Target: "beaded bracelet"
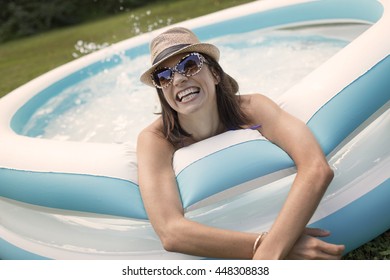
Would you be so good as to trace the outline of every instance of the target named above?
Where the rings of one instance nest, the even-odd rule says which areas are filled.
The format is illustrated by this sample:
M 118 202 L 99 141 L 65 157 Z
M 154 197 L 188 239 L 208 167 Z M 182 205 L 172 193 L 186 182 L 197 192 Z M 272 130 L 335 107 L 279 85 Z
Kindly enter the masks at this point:
M 260 245 L 262 240 L 261 239 L 266 235 L 267 235 L 268 232 L 262 232 L 257 238 L 254 244 L 253 249 L 253 255 L 255 255 L 257 249 Z

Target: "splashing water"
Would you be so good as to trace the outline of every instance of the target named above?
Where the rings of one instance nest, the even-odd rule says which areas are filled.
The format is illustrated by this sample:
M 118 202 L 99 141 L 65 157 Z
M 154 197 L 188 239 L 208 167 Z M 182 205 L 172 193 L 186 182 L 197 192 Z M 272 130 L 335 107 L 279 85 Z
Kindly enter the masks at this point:
M 158 117 L 155 113 L 159 111 L 158 99 L 154 89 L 139 83 L 139 77 L 146 69 L 145 65 L 149 65 L 149 57 L 145 55 L 131 59 L 126 57 L 121 64 L 82 81 L 66 89 L 38 109 L 25 126 L 22 134 L 34 137 L 73 141 L 104 142 L 122 142 L 129 141 L 135 143 L 137 136 L 141 129 Z M 336 32 L 331 31 L 337 27 L 324 27 L 320 33 L 318 28 L 307 28 L 299 30 L 255 31 L 243 34 L 223 36 L 209 41 L 219 47 L 221 52 L 221 58 L 220 62 L 225 71 L 237 80 L 240 85 L 240 94 L 259 92 L 275 99 L 292 86 L 345 46 L 355 37 L 368 27 L 359 25 L 345 28 L 339 26 Z M 340 33 L 345 33 L 341 38 Z
M 75 50 L 76 51 L 72 53 L 73 58 L 77 58 L 81 56 L 107 47 L 111 45 L 107 42 L 100 44 L 93 42 L 86 42 L 82 40 L 78 40 L 74 46 Z

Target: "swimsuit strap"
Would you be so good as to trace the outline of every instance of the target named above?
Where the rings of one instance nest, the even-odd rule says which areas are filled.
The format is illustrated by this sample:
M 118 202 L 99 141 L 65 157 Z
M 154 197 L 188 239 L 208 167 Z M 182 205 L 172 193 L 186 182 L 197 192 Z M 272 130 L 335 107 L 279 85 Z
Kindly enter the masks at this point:
M 263 125 L 258 124 L 256 125 L 254 125 L 247 128 L 247 129 L 256 130 L 262 126 Z M 227 130 L 229 131 L 233 131 L 238 129 L 234 129 L 230 128 L 230 129 Z
M 255 125 L 252 126 L 248 128 L 254 130 L 255 130 L 261 127 L 261 125 L 259 124 Z

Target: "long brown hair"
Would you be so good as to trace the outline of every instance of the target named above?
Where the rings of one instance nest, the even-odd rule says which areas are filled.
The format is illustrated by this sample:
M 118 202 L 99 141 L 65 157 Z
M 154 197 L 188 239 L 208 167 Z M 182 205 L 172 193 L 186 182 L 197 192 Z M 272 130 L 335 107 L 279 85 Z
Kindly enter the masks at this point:
M 232 77 L 225 73 L 219 63 L 210 57 L 204 54 L 201 55 L 206 59 L 206 63 L 216 74 L 220 80 L 216 87 L 217 106 L 220 119 L 225 127 L 225 129 L 239 129 L 248 122 L 247 118 L 240 106 L 240 101 L 236 95 L 239 89 L 238 83 Z M 170 107 L 163 94 L 162 90 L 157 88 L 159 99 L 161 104 L 164 134 L 167 139 L 175 146 L 178 146 L 183 141 L 183 137 L 190 137 L 191 135 L 183 129 L 180 125 L 177 112 Z

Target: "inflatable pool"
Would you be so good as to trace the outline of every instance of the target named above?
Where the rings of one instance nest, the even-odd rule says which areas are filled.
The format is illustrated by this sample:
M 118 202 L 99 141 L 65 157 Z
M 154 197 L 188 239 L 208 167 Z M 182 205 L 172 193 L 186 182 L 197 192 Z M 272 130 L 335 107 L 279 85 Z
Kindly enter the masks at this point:
M 120 63 L 122 59 L 114 55 L 111 60 L 112 48 L 132 58 L 147 53 L 149 40 L 161 30 L 122 42 L 60 67 L 24 85 L 0 100 L 0 259 L 193 259 L 197 257 L 165 251 L 147 219 L 137 184 L 137 165 L 134 147 L 127 143 L 101 143 L 51 140 L 22 135 L 23 126 L 42 104 L 68 86 Z M 387 35 L 390 25 L 390 0 L 263 1 L 250 3 L 180 24 L 192 29 L 203 40 L 224 35 L 262 29 L 298 28 L 306 26 L 329 24 L 362 23 L 369 25 L 367 30 L 282 95 L 278 101 L 283 108 L 306 122 L 319 141 L 335 173 L 335 177 L 310 222 L 310 226 L 330 229 L 332 234 L 328 241 L 345 244 L 348 252 L 367 242 L 390 228 L 390 201 L 390 118 L 389 114 L 390 98 L 390 39 Z M 174 166 L 182 200 L 188 218 L 213 226 L 243 231 L 260 232 L 268 229 L 276 216 L 288 191 L 295 174 L 294 164 L 285 153 L 252 130 L 241 130 L 228 132 L 177 151 L 174 158 Z

